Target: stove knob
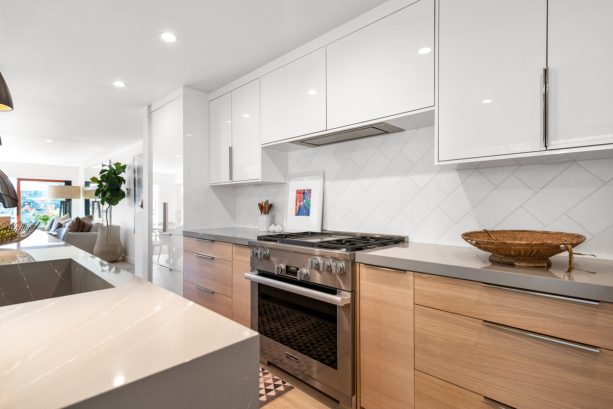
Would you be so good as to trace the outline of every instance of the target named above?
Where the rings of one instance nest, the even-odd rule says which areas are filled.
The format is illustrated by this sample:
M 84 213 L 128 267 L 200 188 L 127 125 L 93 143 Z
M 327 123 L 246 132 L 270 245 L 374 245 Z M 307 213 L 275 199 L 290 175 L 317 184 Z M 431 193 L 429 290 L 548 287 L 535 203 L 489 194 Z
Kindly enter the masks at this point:
M 308 261 L 308 267 L 312 269 L 319 269 L 321 268 L 323 263 L 322 262 L 319 258 L 315 257 L 311 257 Z
M 343 262 L 335 261 L 331 263 L 331 270 L 333 274 L 343 274 L 345 271 L 345 266 Z
M 257 257 L 256 253 L 257 254 L 256 250 L 258 249 L 254 248 L 250 248 L 250 257 L 253 258 L 257 258 Z
M 268 259 L 270 254 L 270 253 L 269 249 L 263 248 L 264 249 L 260 249 L 259 257 L 257 258 L 264 259 Z
M 332 260 L 328 258 L 322 261 L 320 265 L 320 269 L 322 272 L 329 271 L 331 270 Z
M 274 267 L 274 274 L 276 275 L 285 274 L 286 270 L 286 266 L 282 264 L 276 264 Z
M 300 280 L 307 280 L 309 277 L 309 272 L 307 269 L 303 268 L 302 268 L 298 270 L 297 274 L 297 278 Z

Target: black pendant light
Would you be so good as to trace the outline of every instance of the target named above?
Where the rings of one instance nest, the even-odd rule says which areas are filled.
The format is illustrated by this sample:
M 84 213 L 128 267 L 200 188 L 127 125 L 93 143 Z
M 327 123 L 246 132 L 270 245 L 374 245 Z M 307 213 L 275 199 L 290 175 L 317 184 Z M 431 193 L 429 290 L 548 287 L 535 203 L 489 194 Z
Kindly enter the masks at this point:
M 18 206 L 18 197 L 14 187 L 6 174 L 4 174 L 0 169 L 0 204 L 5 208 L 13 208 Z
M 14 187 L 6 174 L 0 170 L 0 204 L 5 208 L 13 208 L 18 206 L 18 197 Z M 7 85 L 0 72 L 0 111 L 13 111 L 13 103 L 11 95 Z M 1 144 L 1 138 L 0 140 L 0 146 Z
M 0 111 L 13 111 L 13 103 L 10 91 L 1 73 L 0 74 Z

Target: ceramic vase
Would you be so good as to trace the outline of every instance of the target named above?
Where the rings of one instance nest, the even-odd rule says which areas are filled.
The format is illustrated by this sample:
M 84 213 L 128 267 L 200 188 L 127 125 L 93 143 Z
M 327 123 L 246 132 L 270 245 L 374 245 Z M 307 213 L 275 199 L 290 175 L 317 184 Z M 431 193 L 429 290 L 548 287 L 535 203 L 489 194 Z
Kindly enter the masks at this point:
M 112 226 L 101 226 L 98 231 L 97 240 L 93 250 L 94 255 L 108 262 L 118 261 L 122 255 L 122 246 L 120 236 L 120 226 L 110 225 Z
M 262 232 L 264 232 L 268 231 L 269 227 L 273 223 L 273 219 L 271 214 L 261 214 L 259 217 L 258 230 Z

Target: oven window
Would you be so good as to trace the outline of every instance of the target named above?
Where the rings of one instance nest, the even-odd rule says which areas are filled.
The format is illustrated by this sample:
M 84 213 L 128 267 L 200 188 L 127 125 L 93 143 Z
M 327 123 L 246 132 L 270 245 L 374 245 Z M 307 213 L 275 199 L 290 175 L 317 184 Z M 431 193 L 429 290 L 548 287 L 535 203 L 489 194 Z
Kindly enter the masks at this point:
M 337 306 L 285 291 L 259 284 L 258 289 L 258 331 L 263 335 L 299 352 L 315 360 L 332 368 L 337 369 L 338 356 L 337 351 Z

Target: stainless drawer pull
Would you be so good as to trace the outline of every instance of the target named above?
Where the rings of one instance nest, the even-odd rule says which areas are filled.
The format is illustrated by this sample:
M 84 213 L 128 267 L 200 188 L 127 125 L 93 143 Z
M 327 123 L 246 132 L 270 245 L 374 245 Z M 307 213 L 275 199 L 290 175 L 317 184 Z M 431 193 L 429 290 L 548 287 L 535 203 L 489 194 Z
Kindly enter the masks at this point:
M 482 323 L 486 326 L 490 327 L 511 333 L 523 335 L 532 338 L 542 340 L 548 342 L 573 348 L 594 353 L 600 353 L 600 348 L 584 344 L 577 343 L 549 336 L 504 325 L 488 321 L 483 320 Z
M 485 283 L 481 283 L 483 287 L 493 288 L 505 291 L 514 292 L 533 295 L 542 297 L 571 302 L 582 304 L 591 305 L 600 305 L 599 301 L 584 299 L 576 298 L 565 296 L 551 294 L 528 290 L 509 287 Z
M 484 402 L 495 408 L 500 409 L 515 409 L 514 407 L 506 405 L 493 399 L 489 398 L 484 396 L 483 399 Z
M 195 253 L 191 253 L 195 256 L 199 258 L 207 259 L 209 260 L 213 260 L 216 258 L 212 256 L 204 255 Z
M 215 291 L 205 287 L 195 284 L 193 284 L 195 287 L 202 291 L 206 292 L 210 294 L 215 294 Z

